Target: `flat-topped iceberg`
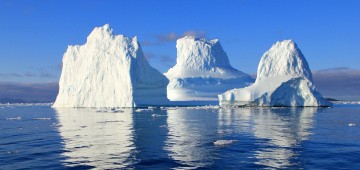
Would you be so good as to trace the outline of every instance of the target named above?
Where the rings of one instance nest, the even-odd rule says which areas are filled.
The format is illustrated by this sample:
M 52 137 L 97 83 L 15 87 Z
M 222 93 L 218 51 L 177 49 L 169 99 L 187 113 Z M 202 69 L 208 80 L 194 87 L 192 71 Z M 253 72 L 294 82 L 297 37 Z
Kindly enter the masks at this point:
M 226 53 L 217 39 L 211 40 L 201 39 L 190 36 L 186 36 L 177 40 L 176 49 L 177 47 L 177 61 L 176 65 L 168 70 L 165 74 L 170 81 L 169 85 L 167 87 L 167 96 L 172 101 L 218 101 L 217 95 L 235 87 L 244 87 L 253 83 L 255 80 L 248 75 L 238 70 L 233 68 L 230 64 Z
M 131 38 L 121 35 L 114 35 L 111 28 L 107 24 L 102 27 L 95 28 L 87 38 L 87 42 L 83 45 L 69 46 L 63 57 L 63 66 L 59 84 L 59 92 L 53 107 L 130 107 L 150 105 L 162 105 L 167 104 L 168 100 L 166 96 L 166 88 L 169 82 L 167 78 L 158 71 L 150 66 L 143 54 L 141 47 L 136 37 Z
M 313 83 L 311 71 L 307 62 L 299 48 L 297 47 L 296 43 L 291 40 L 284 40 L 273 45 L 262 57 L 258 67 L 257 76 L 255 83 L 248 87 L 230 90 L 224 93 L 219 95 L 219 102 L 221 106 L 241 106 L 245 105 L 252 106 L 325 106 L 330 106 L 333 104 L 329 102 L 318 92 Z

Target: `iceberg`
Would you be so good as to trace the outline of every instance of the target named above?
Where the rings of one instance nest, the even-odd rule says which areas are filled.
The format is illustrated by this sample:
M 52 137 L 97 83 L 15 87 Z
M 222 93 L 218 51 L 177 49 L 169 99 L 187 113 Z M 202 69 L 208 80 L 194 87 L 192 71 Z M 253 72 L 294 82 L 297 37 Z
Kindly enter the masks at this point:
M 331 106 L 332 104 L 325 99 L 318 91 L 313 83 L 312 74 L 308 64 L 300 49 L 298 47 L 294 41 L 290 40 L 284 40 L 273 45 L 262 57 L 258 67 L 256 80 L 253 85 L 243 88 L 233 89 L 219 95 L 219 104 L 222 106 L 297 106 Z
M 238 70 L 233 68 L 230 64 L 226 53 L 223 49 L 218 39 L 211 40 L 201 39 L 191 36 L 185 36 L 185 37 L 178 39 L 176 44 L 177 52 L 177 61 L 176 65 L 168 70 L 165 74 L 170 81 L 169 85 L 167 87 L 167 95 L 169 100 L 174 101 L 218 101 L 217 95 L 231 89 L 238 87 L 244 87 L 250 85 L 254 82 L 254 79 L 248 75 Z
M 63 66 L 59 83 L 59 92 L 53 107 L 134 107 L 152 105 L 162 105 L 167 104 L 168 100 L 166 94 L 166 90 L 169 80 L 157 70 L 151 67 L 144 56 L 140 45 L 136 37 L 130 38 L 123 35 L 114 35 L 112 30 L 108 24 L 102 27 L 98 27 L 93 30 L 87 38 L 86 44 L 82 45 L 69 46 L 63 57 Z

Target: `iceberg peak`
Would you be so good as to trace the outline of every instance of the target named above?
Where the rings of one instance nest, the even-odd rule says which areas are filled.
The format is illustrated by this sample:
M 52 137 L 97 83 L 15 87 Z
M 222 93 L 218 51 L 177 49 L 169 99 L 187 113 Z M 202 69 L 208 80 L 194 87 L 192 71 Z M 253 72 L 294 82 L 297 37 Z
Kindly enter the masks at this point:
M 53 107 L 129 107 L 155 105 L 167 104 L 168 100 L 166 96 L 166 87 L 168 83 L 168 79 L 157 70 L 150 66 L 143 54 L 141 47 L 136 37 L 130 38 L 123 35 L 113 35 L 111 27 L 107 24 L 101 27 L 96 27 L 87 38 L 87 42 L 83 45 L 69 46 L 63 57 L 63 66 L 59 83 L 59 93 Z
M 215 45 L 214 44 L 219 42 L 219 40 L 218 39 L 208 40 L 205 38 L 197 38 L 196 36 L 190 35 L 186 35 L 188 36 L 185 36 L 177 40 L 177 44 L 179 40 L 180 42 L 183 41 L 187 40 L 194 41 L 199 43 L 203 43 L 211 45 Z
M 198 77 L 207 76 L 221 78 L 228 78 L 229 74 L 221 74 L 219 70 L 226 69 L 235 70 L 230 64 L 226 53 L 223 49 L 218 39 L 208 40 L 204 38 L 203 39 L 197 38 L 193 36 L 185 36 L 185 37 L 178 39 L 176 44 L 177 52 L 177 61 L 176 65 L 172 68 L 165 74 L 168 78 L 177 77 Z
M 295 42 L 291 40 L 286 40 L 279 42 L 275 43 L 262 57 L 258 66 L 257 75 L 257 81 L 267 78 L 277 76 L 300 77 L 304 76 L 310 80 L 312 80 L 312 74 L 308 64 L 301 51 L 297 46 Z
M 295 42 L 291 40 L 286 40 L 275 43 L 269 50 L 265 52 L 261 59 L 258 67 L 257 78 L 254 84 L 250 86 L 231 90 L 219 95 L 219 101 L 221 106 L 244 105 L 273 106 L 331 106 L 332 104 L 325 99 L 317 90 L 313 83 L 311 71 L 307 62 L 301 51 L 297 46 Z
M 186 36 L 177 40 L 176 49 L 177 47 L 177 61 L 176 65 L 168 70 L 165 74 L 170 81 L 170 82 L 167 88 L 168 98 L 173 101 L 187 101 L 191 100 L 204 101 L 217 101 L 217 94 L 225 92 L 225 91 L 235 87 L 243 87 L 247 85 L 252 84 L 254 80 L 248 75 L 236 69 L 231 66 L 227 54 L 223 49 L 218 39 L 208 40 L 204 38 L 200 39 L 193 36 Z
M 104 26 L 100 27 L 95 27 L 92 32 L 91 32 L 87 38 L 87 41 L 98 40 L 100 40 L 106 38 L 110 38 L 115 35 L 113 35 L 113 30 L 110 26 L 109 24 L 105 24 Z M 120 35 L 118 36 L 122 36 L 124 35 Z

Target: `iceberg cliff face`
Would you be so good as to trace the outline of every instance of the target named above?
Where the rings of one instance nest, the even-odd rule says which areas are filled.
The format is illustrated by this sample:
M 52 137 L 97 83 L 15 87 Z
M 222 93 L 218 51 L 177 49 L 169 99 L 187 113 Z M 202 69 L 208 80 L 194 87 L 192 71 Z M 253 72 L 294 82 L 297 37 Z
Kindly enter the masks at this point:
M 191 101 L 195 100 L 200 101 L 217 101 L 217 95 L 235 87 L 243 87 L 251 84 L 255 81 L 250 76 L 233 68 L 230 64 L 227 56 L 220 43 L 217 39 L 212 40 L 200 39 L 191 36 L 187 36 L 177 40 L 177 62 L 175 66 L 169 69 L 165 75 L 169 78 L 170 82 L 167 88 L 168 98 L 173 101 Z
M 332 104 L 324 99 L 324 98 L 316 89 L 312 80 L 312 74 L 308 64 L 302 53 L 295 43 L 291 40 L 284 40 L 273 45 L 262 57 L 258 67 L 257 78 L 254 84 L 248 87 L 231 90 L 219 95 L 220 106 L 243 105 L 275 106 L 331 106 Z
M 59 93 L 53 107 L 132 107 L 144 105 L 158 105 L 167 103 L 166 92 L 166 87 L 169 80 L 158 71 L 151 67 L 145 58 L 136 37 L 130 38 L 120 35 L 114 35 L 108 24 L 101 27 L 95 28 L 88 37 L 86 44 L 79 46 L 69 46 L 63 57 L 63 66 L 59 86 Z

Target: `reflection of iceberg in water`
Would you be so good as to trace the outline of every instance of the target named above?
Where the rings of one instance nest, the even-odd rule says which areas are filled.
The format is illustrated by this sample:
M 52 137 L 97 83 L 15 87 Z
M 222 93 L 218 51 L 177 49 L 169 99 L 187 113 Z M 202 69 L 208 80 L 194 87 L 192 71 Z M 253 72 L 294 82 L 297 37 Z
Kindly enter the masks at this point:
M 274 109 L 264 108 L 260 108 L 259 113 L 254 117 L 253 132 L 256 137 L 262 139 L 267 139 L 268 141 L 264 143 L 260 144 L 260 149 L 256 151 L 255 156 L 258 160 L 257 164 L 263 165 L 275 168 L 284 168 L 288 167 L 293 166 L 298 162 L 297 160 L 301 153 L 293 148 L 300 148 L 301 142 L 308 139 L 310 134 L 310 130 L 313 126 L 313 116 L 317 109 L 318 108 L 278 108 Z
M 227 134 L 232 134 L 236 133 L 237 134 L 243 133 L 247 133 L 251 130 L 250 127 L 252 119 L 252 113 L 250 109 L 244 108 L 233 109 L 227 108 L 222 108 L 219 110 L 218 119 L 218 133 L 226 135 Z
M 220 109 L 219 111 L 218 132 L 223 135 L 236 137 L 244 147 L 254 147 L 254 151 L 252 154 L 248 153 L 244 153 L 234 156 L 233 160 L 239 159 L 239 161 L 243 160 L 247 160 L 247 162 L 254 162 L 264 168 L 268 167 L 273 168 L 282 168 L 293 167 L 300 162 L 301 150 L 297 148 L 301 148 L 302 141 L 307 140 L 309 136 L 314 123 L 313 120 L 314 113 L 318 111 L 318 108 L 269 108 L 247 108 L 225 109 Z M 253 135 L 253 137 L 245 137 L 249 135 Z M 253 145 L 249 143 L 253 141 Z
M 193 168 L 210 167 L 214 162 L 214 158 L 213 151 L 215 148 L 213 144 L 217 137 L 215 136 L 217 128 L 217 120 L 216 116 L 209 116 L 210 113 L 201 109 L 197 110 L 193 109 L 189 109 L 181 108 L 176 110 L 168 110 L 168 116 L 167 123 L 169 132 L 168 137 L 166 141 L 166 145 L 165 149 L 169 152 L 169 156 L 178 163 L 182 164 L 183 167 Z
M 62 153 L 66 157 L 65 164 L 66 166 L 83 167 L 94 167 L 104 169 L 124 168 L 132 164 L 134 148 L 133 137 L 133 129 L 132 110 L 126 110 L 122 113 L 97 113 L 96 110 L 90 109 L 57 108 L 56 108 L 59 124 L 58 128 L 64 144 L 65 152 Z

